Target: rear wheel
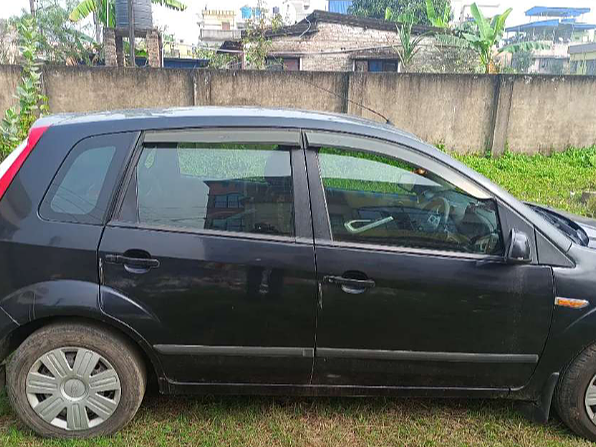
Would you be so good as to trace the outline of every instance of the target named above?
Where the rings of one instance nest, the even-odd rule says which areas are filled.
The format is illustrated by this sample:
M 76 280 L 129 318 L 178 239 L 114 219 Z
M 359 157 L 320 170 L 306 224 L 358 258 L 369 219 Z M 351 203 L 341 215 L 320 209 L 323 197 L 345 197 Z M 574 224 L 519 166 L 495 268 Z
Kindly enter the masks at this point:
M 29 336 L 17 350 L 7 366 L 7 388 L 11 405 L 22 421 L 39 435 L 50 437 L 82 438 L 113 433 L 121 428 L 133 418 L 141 403 L 145 391 L 146 377 L 143 361 L 136 349 L 129 341 L 98 326 L 79 323 L 61 323 L 44 327 Z
M 596 344 L 587 348 L 565 369 L 557 387 L 555 401 L 557 412 L 566 425 L 576 433 L 592 441 L 596 441 Z

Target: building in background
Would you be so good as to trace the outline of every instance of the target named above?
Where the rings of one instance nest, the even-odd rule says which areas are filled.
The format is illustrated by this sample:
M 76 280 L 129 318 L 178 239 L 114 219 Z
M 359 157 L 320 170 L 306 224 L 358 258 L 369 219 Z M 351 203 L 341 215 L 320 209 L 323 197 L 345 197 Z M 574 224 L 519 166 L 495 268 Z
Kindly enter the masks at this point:
M 596 42 L 593 42 L 569 46 L 570 68 L 570 73 L 581 75 L 596 75 Z
M 475 1 L 463 0 L 452 0 L 451 5 L 453 16 L 453 21 L 456 25 L 467 21 L 472 20 L 471 6 Z M 480 0 L 475 2 L 485 17 L 491 17 L 499 12 L 500 5 L 499 1 L 487 0 Z
M 201 47 L 205 47 L 218 48 L 224 41 L 228 40 L 239 39 L 241 36 L 241 32 L 237 26 L 237 12 L 233 10 L 204 9 L 201 13 L 199 23 L 199 43 Z
M 267 60 L 269 69 L 273 70 L 334 71 L 394 72 L 401 71 L 399 56 L 396 50 L 399 40 L 395 23 L 379 19 L 360 17 L 347 14 L 316 10 L 299 23 L 268 32 L 267 37 L 272 41 Z M 473 71 L 477 63 L 477 56 L 469 50 L 450 46 L 445 49 L 429 34 L 423 40 L 421 47 L 409 69 L 415 71 L 449 72 L 460 71 Z M 241 39 L 234 41 L 228 41 L 223 44 L 221 51 L 243 52 Z M 413 34 L 418 35 L 428 33 L 430 27 L 415 25 L 412 30 Z
M 310 0 L 284 0 L 279 7 L 279 13 L 285 25 L 291 25 L 299 22 L 305 19 L 312 12 Z
M 184 40 L 164 39 L 163 42 L 163 53 L 164 57 L 171 58 L 180 58 L 184 59 L 191 58 L 195 57 L 196 47 L 194 44 L 185 43 Z
M 571 46 L 583 43 L 593 42 L 596 25 L 583 22 L 582 16 L 590 12 L 590 8 L 558 7 L 549 7 L 535 6 L 524 12 L 529 22 L 506 28 L 507 38 L 507 43 L 528 41 L 537 42 L 543 42 L 549 45 L 548 49 L 533 50 L 531 63 L 528 72 L 533 73 L 563 74 L 569 70 L 570 50 Z

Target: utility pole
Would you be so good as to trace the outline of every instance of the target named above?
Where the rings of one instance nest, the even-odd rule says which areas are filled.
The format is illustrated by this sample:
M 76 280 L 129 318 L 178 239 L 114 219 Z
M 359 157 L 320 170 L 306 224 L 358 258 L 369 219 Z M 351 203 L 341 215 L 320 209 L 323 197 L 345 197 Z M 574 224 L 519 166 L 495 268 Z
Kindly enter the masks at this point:
M 129 47 L 130 51 L 129 54 L 130 62 L 132 67 L 136 67 L 135 52 L 135 32 L 133 0 L 128 0 L 128 8 L 129 30 Z
M 36 10 L 35 1 L 36 0 L 29 0 L 30 8 L 30 12 L 33 17 L 35 17 Z

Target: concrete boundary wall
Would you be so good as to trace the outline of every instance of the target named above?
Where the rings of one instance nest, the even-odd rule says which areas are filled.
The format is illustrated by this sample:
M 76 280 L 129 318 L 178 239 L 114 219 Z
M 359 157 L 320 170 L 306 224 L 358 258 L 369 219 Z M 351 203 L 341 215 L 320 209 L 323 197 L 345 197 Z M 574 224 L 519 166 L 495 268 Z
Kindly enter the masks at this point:
M 574 76 L 361 73 L 329 72 L 211 71 L 207 70 L 137 69 L 94 67 L 44 67 L 44 87 L 52 113 L 100 111 L 114 109 L 214 105 L 258 105 L 270 107 L 289 107 L 352 114 L 376 120 L 383 120 L 358 104 L 374 109 L 399 127 L 416 134 L 427 141 L 461 153 L 489 151 L 498 156 L 507 148 L 512 152 L 545 153 L 563 150 L 570 146 L 583 147 L 596 145 L 596 76 Z M 0 65 L 0 114 L 17 102 L 13 97 L 21 72 L 20 67 Z

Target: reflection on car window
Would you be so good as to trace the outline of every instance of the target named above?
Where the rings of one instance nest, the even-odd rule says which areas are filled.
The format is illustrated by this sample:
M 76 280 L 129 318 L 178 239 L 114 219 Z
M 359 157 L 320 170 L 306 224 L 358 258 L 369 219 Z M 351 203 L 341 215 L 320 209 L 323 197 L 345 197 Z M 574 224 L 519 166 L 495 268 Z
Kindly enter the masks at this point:
M 496 205 L 492 199 L 480 200 L 466 193 L 423 167 L 415 166 L 397 159 L 369 153 L 339 150 L 332 148 L 322 148 L 319 152 L 320 167 L 333 239 L 338 241 L 455 251 L 495 255 L 504 253 Z
M 140 222 L 148 224 L 223 231 L 258 233 L 281 235 L 294 235 L 292 182 L 289 150 L 274 145 L 248 144 L 207 144 L 189 143 L 171 144 L 146 145 L 137 166 L 138 200 L 138 214 Z

